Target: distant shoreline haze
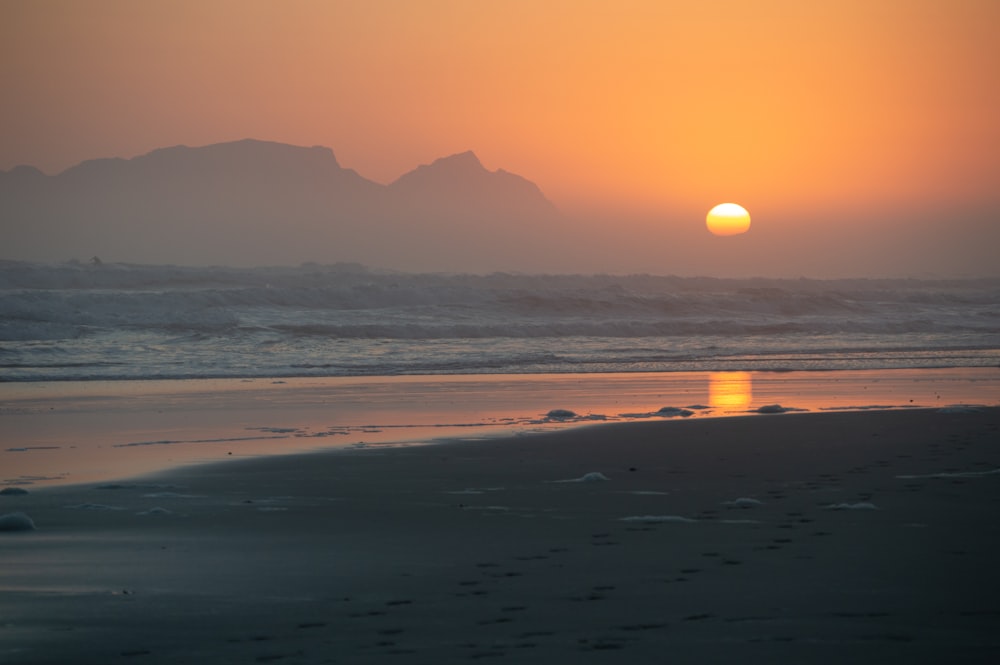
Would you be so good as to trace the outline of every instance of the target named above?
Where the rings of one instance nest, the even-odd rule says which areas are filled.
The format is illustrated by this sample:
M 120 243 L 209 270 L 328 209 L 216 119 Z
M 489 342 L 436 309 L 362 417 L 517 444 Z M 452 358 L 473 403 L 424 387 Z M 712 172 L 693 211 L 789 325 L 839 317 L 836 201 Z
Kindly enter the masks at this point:
M 704 229 L 704 210 L 679 209 L 669 214 L 562 213 L 534 182 L 503 169 L 487 170 L 471 150 L 422 164 L 385 186 L 340 165 L 332 149 L 247 139 L 198 147 L 174 146 L 135 157 L 91 159 L 51 176 L 27 165 L 0 172 L 0 259 L 48 262 L 91 259 L 138 264 L 219 265 L 242 267 L 348 262 L 410 272 L 638 273 L 728 277 L 984 277 L 1000 275 L 992 249 L 1000 244 L 1000 229 L 991 216 L 963 211 L 926 213 L 946 217 L 949 224 L 885 217 L 877 226 L 818 210 L 801 219 L 782 219 L 770 210 L 750 208 L 756 223 L 749 233 L 733 238 L 714 238 Z

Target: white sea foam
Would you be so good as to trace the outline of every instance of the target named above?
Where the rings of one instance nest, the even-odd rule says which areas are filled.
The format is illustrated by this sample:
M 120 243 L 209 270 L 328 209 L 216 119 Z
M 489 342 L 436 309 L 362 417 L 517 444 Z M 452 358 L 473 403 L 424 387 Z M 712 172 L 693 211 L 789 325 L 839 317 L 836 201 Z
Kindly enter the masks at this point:
M 489 492 L 496 492 L 505 490 L 505 487 L 499 486 L 494 487 L 468 488 L 461 490 L 446 491 L 447 494 L 466 495 L 480 495 Z
M 577 478 L 552 481 L 550 482 L 561 483 L 591 483 L 611 480 L 601 472 L 591 472 Z
M 150 516 L 169 515 L 174 514 L 170 510 L 160 507 L 154 507 L 144 511 L 137 513 L 137 515 L 144 516 Z
M 174 484 L 155 484 L 123 483 L 105 483 L 94 487 L 94 489 L 107 491 L 139 489 L 148 490 L 172 490 L 182 488 L 182 486 Z
M 96 503 L 84 503 L 80 504 L 63 506 L 68 509 L 94 511 L 116 511 L 125 510 L 122 507 Z
M 197 495 L 177 493 L 178 492 L 165 491 L 167 492 L 157 492 L 142 495 L 146 498 L 156 498 L 179 499 L 191 499 L 204 498 L 204 495 Z
M 835 510 L 839 511 L 844 510 L 860 510 L 865 511 L 880 510 L 875 504 L 868 502 L 857 502 L 855 503 L 844 503 L 832 504 L 825 507 L 828 510 Z
M 723 502 L 723 505 L 745 508 L 755 507 L 763 504 L 763 502 L 757 499 L 746 497 L 740 497 L 730 501 Z
M 794 411 L 799 411 L 803 410 L 792 407 L 786 407 L 779 404 L 771 404 L 769 405 L 765 405 L 753 410 L 754 412 L 762 414 L 779 414 Z
M 951 405 L 938 409 L 938 413 L 955 414 L 976 413 L 982 411 L 985 407 L 982 405 L 960 404 Z
M 693 411 L 686 409 L 666 406 L 659 409 L 655 414 L 664 417 L 688 417 L 693 415 Z
M 0 340 L 7 342 L 0 363 L 6 380 L 323 375 L 483 372 L 726 370 L 738 363 L 744 369 L 813 369 L 997 365 L 1000 330 L 996 314 L 1000 280 L 930 281 L 902 280 L 728 280 L 648 276 L 568 275 L 400 275 L 342 266 L 242 269 L 120 265 L 43 265 L 0 261 Z M 394 340 L 394 354 L 375 353 L 385 340 Z
M 896 478 L 901 479 L 922 479 L 945 478 L 969 478 L 982 477 L 1000 474 L 1000 468 L 983 471 L 947 472 L 943 472 L 919 475 L 897 475 Z
M 651 523 L 693 523 L 699 520 L 676 515 L 641 515 L 639 516 L 629 516 L 620 518 L 620 521 L 630 522 Z
M 618 415 L 623 418 L 650 418 L 659 417 L 663 418 L 684 417 L 689 417 L 694 415 L 694 411 L 685 408 L 671 407 L 663 407 L 656 411 L 652 412 L 630 413 L 623 413 Z

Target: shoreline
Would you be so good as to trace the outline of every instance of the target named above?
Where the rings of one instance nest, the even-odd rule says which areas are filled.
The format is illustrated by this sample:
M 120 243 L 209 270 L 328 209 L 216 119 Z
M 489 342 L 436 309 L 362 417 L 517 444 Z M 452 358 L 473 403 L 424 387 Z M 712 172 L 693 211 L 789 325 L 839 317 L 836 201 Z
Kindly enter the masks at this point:
M 672 662 L 987 662 L 1000 644 L 995 631 L 1000 579 L 994 561 L 1000 537 L 994 514 L 1000 494 L 1000 407 L 951 412 L 934 409 L 863 411 L 602 424 L 522 436 L 406 448 L 370 448 L 244 459 L 177 468 L 109 484 L 43 487 L 24 495 L 0 496 L 0 513 L 25 512 L 37 525 L 36 531 L 0 533 L 0 658 L 15 665 L 51 662 L 246 662 L 455 663 L 484 658 L 515 663 L 658 661 L 669 653 Z
M 415 443 L 448 438 L 490 437 L 550 430 L 585 423 L 723 417 L 746 414 L 776 404 L 786 409 L 807 411 L 929 408 L 960 403 L 1000 405 L 1000 368 L 953 368 L 940 370 L 752 372 L 693 372 L 624 374 L 403 376 L 354 379 L 208 380 L 173 381 L 0 384 L 0 424 L 6 445 L 0 448 L 0 485 L 40 486 L 105 480 L 227 458 L 294 453 L 320 449 Z M 573 411 L 574 417 L 549 417 L 552 410 Z

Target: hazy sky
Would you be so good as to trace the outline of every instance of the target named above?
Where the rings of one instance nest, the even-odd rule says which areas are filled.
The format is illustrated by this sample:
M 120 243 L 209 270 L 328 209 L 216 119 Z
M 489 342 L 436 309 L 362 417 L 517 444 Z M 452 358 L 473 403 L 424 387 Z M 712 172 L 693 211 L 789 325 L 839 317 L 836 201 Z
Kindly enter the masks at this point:
M 472 148 L 487 168 L 511 170 L 536 182 L 561 209 L 573 213 L 620 210 L 651 225 L 700 224 L 711 205 L 731 199 L 751 209 L 755 227 L 788 232 L 838 223 L 854 234 L 860 229 L 953 224 L 991 234 L 997 227 L 1000 189 L 1000 3 L 995 0 L 504 0 L 315 1 L 187 0 L 0 0 L 0 170 L 27 163 L 53 174 L 85 159 L 108 156 L 130 157 L 170 144 L 202 145 L 248 137 L 333 148 L 341 164 L 383 184 L 435 158 Z M 983 251 L 981 238 L 968 251 Z

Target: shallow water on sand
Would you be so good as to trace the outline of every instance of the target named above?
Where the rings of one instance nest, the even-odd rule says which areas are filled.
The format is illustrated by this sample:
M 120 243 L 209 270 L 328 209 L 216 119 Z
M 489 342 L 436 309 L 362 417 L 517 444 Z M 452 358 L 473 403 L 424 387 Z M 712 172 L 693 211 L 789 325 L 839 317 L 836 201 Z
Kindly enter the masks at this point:
M 449 438 L 475 438 L 546 430 L 597 422 L 713 417 L 793 411 L 887 408 L 936 408 L 959 404 L 1000 405 L 1000 368 L 958 368 L 954 369 L 802 372 L 695 372 L 547 375 L 482 375 L 260 379 L 206 379 L 162 381 L 58 382 L 0 384 L 0 485 L 47 485 L 100 481 L 156 471 L 180 465 L 238 457 L 289 453 L 329 448 L 414 444 Z

